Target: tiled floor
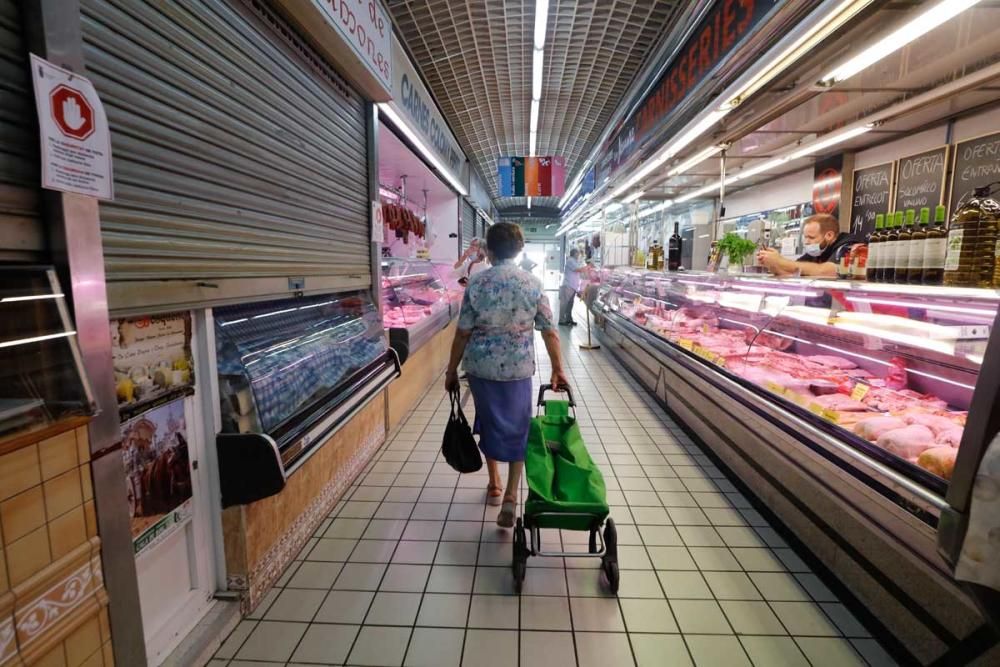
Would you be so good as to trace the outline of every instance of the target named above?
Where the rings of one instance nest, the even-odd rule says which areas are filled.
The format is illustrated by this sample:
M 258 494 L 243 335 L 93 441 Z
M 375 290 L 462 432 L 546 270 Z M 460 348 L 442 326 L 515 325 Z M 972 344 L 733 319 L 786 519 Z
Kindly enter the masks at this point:
M 580 351 L 573 340 L 563 344 L 579 407 L 578 416 L 586 444 L 603 471 L 620 539 L 621 589 L 617 599 L 608 594 L 594 559 L 530 559 L 523 596 L 513 596 L 510 533 L 495 526 L 497 508 L 484 506 L 485 472 L 460 477 L 440 458 L 439 447 L 449 409 L 443 390 L 436 386 L 389 440 L 251 618 L 245 619 L 225 642 L 211 665 L 237 667 L 288 665 L 560 666 L 603 667 L 671 665 L 727 666 L 844 665 L 886 665 L 892 662 L 874 639 L 714 465 L 604 351 Z M 586 533 L 544 533 L 548 545 L 585 551 Z M 541 352 L 539 375 L 547 380 L 547 360 Z

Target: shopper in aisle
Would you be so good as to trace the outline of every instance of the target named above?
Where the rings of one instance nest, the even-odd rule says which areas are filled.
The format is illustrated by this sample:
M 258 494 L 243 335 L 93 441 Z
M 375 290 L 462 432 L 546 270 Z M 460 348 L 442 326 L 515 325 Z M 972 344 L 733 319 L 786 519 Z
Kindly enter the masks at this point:
M 834 260 L 840 247 L 853 243 L 851 235 L 841 231 L 838 219 L 828 214 L 816 214 L 806 219 L 803 225 L 803 241 L 805 253 L 795 261 L 785 258 L 775 249 L 769 248 L 758 251 L 758 262 L 773 274 L 780 277 L 798 275 L 812 277 L 837 278 L 837 267 Z
M 487 256 L 480 238 L 473 238 L 469 246 L 452 266 L 460 284 L 466 285 L 470 277 L 488 268 L 487 261 Z
M 560 288 L 560 301 L 559 324 L 566 326 L 575 326 L 576 322 L 572 318 L 572 313 L 576 296 L 579 291 L 581 283 L 581 274 L 588 270 L 587 264 L 579 262 L 580 251 L 576 248 L 572 248 L 565 263 L 562 284 Z
M 480 436 L 479 444 L 486 457 L 489 475 L 487 503 L 503 504 L 496 523 L 502 527 L 513 527 L 518 487 L 522 471 L 534 399 L 531 378 L 535 372 L 534 329 L 540 330 L 552 366 L 551 385 L 559 387 L 567 385 L 563 369 L 559 338 L 550 306 L 539 279 L 516 266 L 513 261 L 523 248 L 524 240 L 520 227 L 512 223 L 497 223 L 487 233 L 486 251 L 492 267 L 471 278 L 466 289 L 446 375 L 445 386 L 449 391 L 459 387 L 458 364 L 463 362 L 476 408 L 475 430 Z M 499 472 L 498 462 L 508 462 L 508 479 L 504 490 Z

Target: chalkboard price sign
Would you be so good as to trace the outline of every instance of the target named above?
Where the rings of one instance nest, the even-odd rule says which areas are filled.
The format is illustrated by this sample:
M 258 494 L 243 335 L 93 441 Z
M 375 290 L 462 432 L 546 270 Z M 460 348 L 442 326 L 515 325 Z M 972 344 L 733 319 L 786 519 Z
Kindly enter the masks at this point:
M 900 159 L 897 164 L 896 179 L 896 189 L 893 212 L 913 209 L 918 212 L 923 207 L 933 208 L 943 203 L 948 145 L 933 150 Z
M 955 162 L 953 173 L 949 215 L 955 212 L 961 199 L 972 192 L 977 187 L 981 187 L 1000 180 L 1000 132 L 959 143 L 955 151 Z
M 876 215 L 888 213 L 890 204 L 891 180 L 893 169 L 893 163 L 887 163 L 881 165 L 855 170 L 853 175 L 851 219 L 851 233 L 857 239 L 865 238 L 873 232 Z

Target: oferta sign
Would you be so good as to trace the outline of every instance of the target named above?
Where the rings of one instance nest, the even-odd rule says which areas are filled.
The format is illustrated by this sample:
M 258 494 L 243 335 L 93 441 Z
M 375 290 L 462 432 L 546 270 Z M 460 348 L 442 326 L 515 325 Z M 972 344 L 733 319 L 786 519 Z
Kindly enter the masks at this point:
M 421 139 L 428 149 L 432 151 L 437 159 L 451 172 L 453 176 L 467 186 L 469 185 L 467 159 L 413 65 L 397 39 L 392 37 L 393 74 L 392 101 L 390 105 L 393 109 Z

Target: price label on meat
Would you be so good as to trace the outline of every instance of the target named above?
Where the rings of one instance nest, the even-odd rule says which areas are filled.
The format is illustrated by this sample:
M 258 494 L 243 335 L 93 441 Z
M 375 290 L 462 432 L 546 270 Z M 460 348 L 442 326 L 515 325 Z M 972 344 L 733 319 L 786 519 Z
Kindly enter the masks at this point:
M 823 408 L 820 414 L 823 418 L 835 424 L 839 423 L 839 414 L 837 411 L 827 408 Z
M 823 416 L 824 409 L 823 406 L 815 402 L 811 402 L 808 406 L 808 410 L 819 416 Z
M 785 391 L 784 387 L 772 381 L 768 381 L 764 384 L 766 388 L 773 393 L 780 395 L 784 395 Z
M 692 340 L 682 338 L 678 340 L 678 345 L 685 349 L 689 351 L 693 351 L 693 345 L 694 345 Z
M 851 398 L 857 401 L 862 401 L 869 391 L 870 387 L 866 384 L 858 383 L 854 387 L 851 393 Z

